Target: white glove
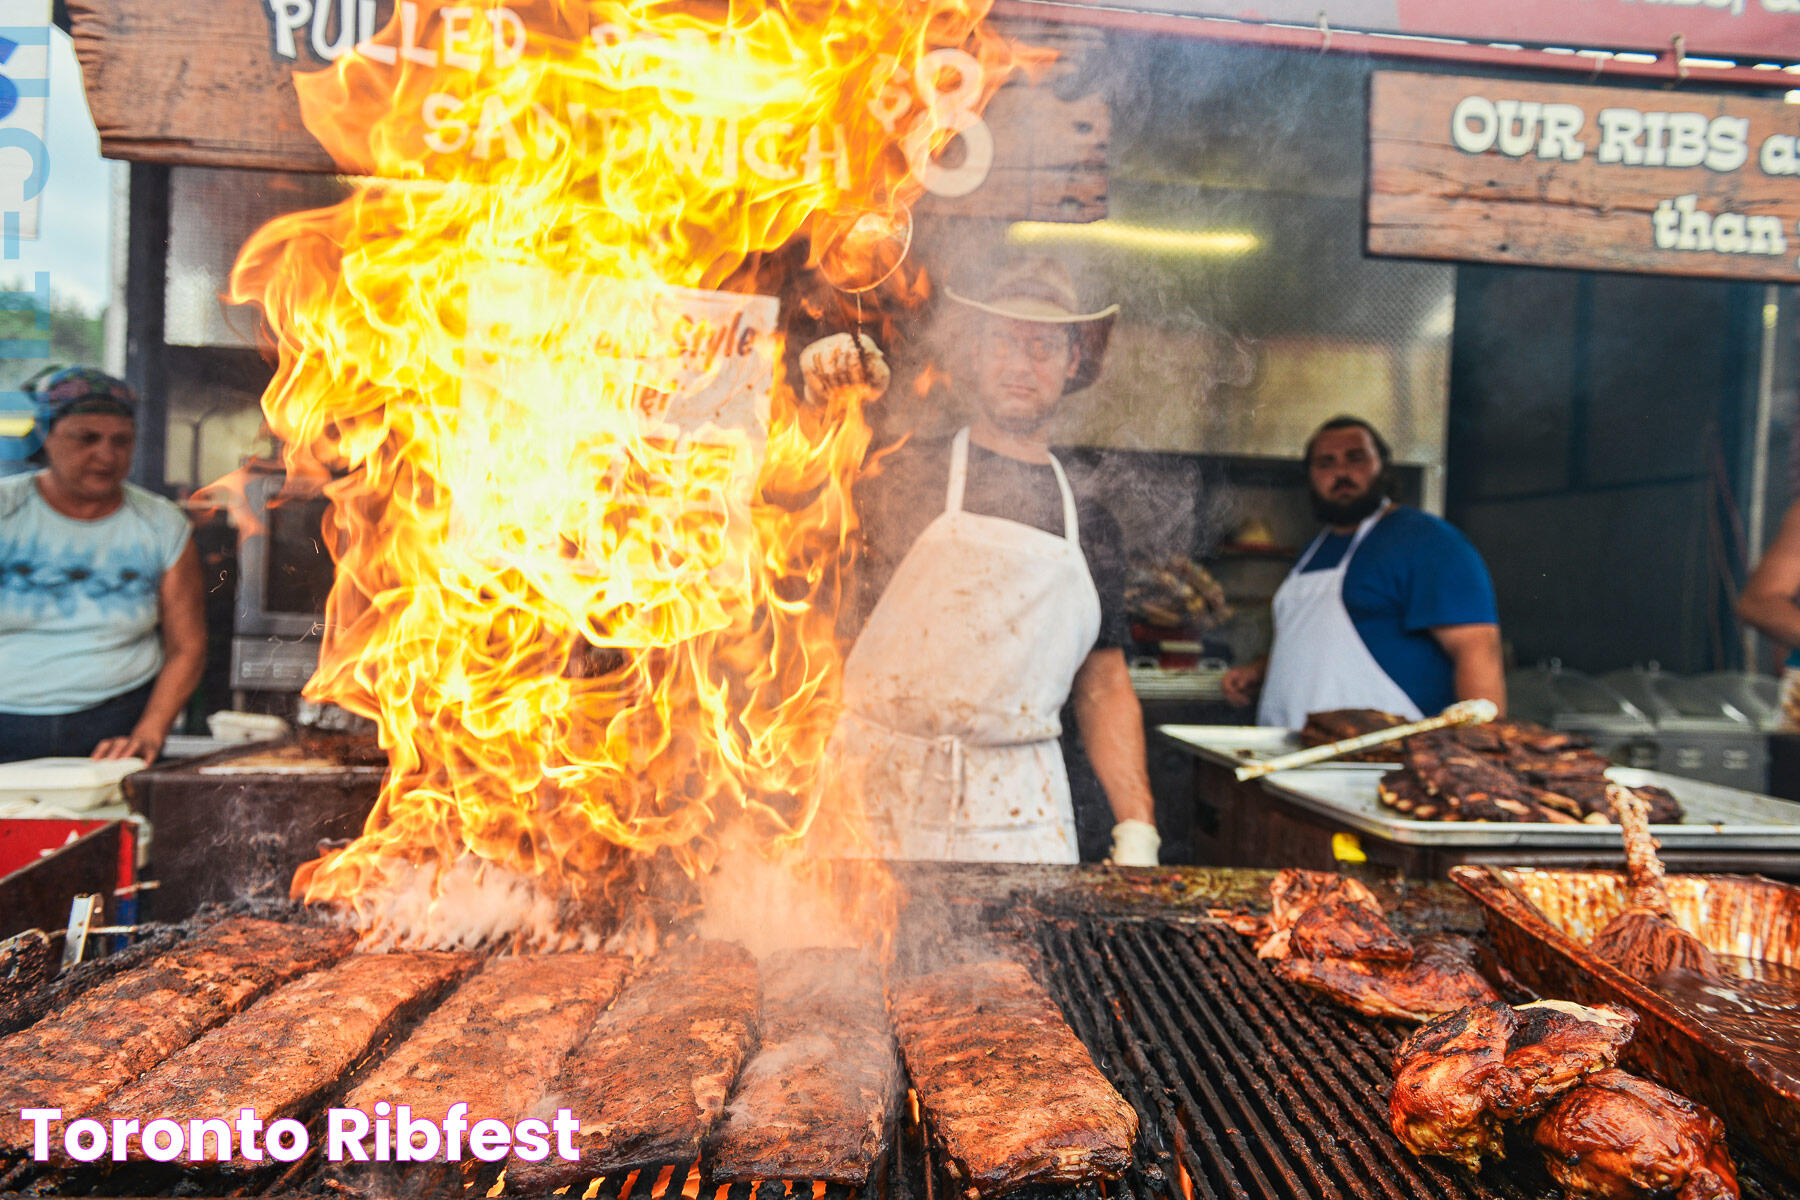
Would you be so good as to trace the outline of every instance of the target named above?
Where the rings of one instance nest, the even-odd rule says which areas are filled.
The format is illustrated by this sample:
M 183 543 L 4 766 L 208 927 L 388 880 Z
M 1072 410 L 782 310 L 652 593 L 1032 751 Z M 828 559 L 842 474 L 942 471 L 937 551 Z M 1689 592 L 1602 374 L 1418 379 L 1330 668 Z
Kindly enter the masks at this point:
M 800 353 L 800 364 L 804 382 L 804 396 L 809 404 L 820 405 L 835 391 L 854 386 L 867 388 L 869 400 L 878 399 L 887 388 L 892 376 L 879 347 L 868 335 L 857 335 L 863 350 L 859 356 L 851 334 L 838 333 L 813 342 Z
M 1154 824 L 1134 819 L 1128 819 L 1115 825 L 1112 832 L 1112 847 L 1108 862 L 1114 865 L 1141 867 L 1153 867 L 1159 865 L 1160 836 Z

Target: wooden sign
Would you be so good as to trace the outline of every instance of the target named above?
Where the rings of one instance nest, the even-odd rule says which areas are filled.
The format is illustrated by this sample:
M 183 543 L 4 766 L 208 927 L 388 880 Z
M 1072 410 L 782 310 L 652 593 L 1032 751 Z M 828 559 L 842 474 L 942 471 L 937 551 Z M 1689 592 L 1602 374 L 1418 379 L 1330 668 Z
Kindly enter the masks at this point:
M 1377 255 L 1792 282 L 1800 282 L 1800 107 L 1775 100 L 1378 71 L 1372 80 L 1367 246 Z
M 292 79 L 356 50 L 377 61 L 393 61 L 395 53 L 422 64 L 454 51 L 456 33 L 439 14 L 470 12 L 468 7 L 445 9 L 430 0 L 69 0 L 74 38 L 104 156 L 136 161 L 323 172 L 341 169 L 304 127 Z M 1074 99 L 1057 95 L 1104 40 L 1098 31 L 1036 25 L 1005 33 L 1057 49 L 1061 59 L 1034 81 L 1016 77 L 997 92 L 985 112 L 937 157 L 919 212 L 1017 219 L 1089 221 L 1106 214 L 1106 154 L 1110 127 L 1105 98 L 1090 87 Z M 485 19 L 508 22 L 510 36 L 528 37 L 527 24 L 514 10 L 528 10 L 534 0 L 516 0 L 515 4 L 482 7 Z M 397 16 L 402 31 L 399 45 L 371 42 Z

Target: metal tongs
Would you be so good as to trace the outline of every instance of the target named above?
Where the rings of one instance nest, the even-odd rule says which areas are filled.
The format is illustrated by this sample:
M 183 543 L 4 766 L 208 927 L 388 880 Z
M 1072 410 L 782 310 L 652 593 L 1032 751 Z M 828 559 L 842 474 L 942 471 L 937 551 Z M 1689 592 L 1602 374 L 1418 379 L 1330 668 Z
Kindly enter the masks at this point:
M 1301 750 L 1237 768 L 1235 774 L 1238 781 L 1246 781 L 1277 772 L 1311 765 L 1365 749 L 1418 734 L 1451 727 L 1486 723 L 1498 717 L 1499 709 L 1490 699 L 1472 699 L 1452 704 L 1437 716 Z

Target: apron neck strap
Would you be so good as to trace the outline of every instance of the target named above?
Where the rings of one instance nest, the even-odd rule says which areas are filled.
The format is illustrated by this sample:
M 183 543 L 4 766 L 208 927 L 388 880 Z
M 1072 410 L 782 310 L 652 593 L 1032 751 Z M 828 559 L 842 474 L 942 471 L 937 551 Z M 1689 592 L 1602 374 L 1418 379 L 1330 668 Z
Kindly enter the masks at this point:
M 1058 459 L 1052 454 L 1049 460 L 1057 479 L 1062 501 L 1066 540 L 1078 548 L 1080 544 L 1077 510 L 1072 488 Z
M 945 503 L 945 512 L 962 512 L 966 486 L 970 439 L 970 427 L 964 427 L 955 436 L 952 443 L 950 468 Z M 1062 505 L 1066 539 L 1079 548 L 1079 527 L 1076 501 L 1065 471 L 1054 455 L 1050 455 L 1049 460 L 1058 484 Z
M 1392 504 L 1392 500 L 1384 498 L 1380 506 L 1375 512 L 1361 522 L 1344 556 L 1346 564 L 1372 529 L 1385 515 Z
M 1354 554 L 1362 541 L 1392 505 L 1392 500 L 1384 499 L 1380 507 L 1372 514 L 1360 522 L 1338 566 L 1343 567 Z M 1328 527 L 1318 534 L 1301 556 L 1293 569 L 1293 573 L 1301 573 L 1324 542 L 1334 531 Z
M 945 506 L 945 512 L 962 512 L 966 482 L 968 455 L 970 440 L 970 428 L 964 427 L 956 434 L 952 444 L 951 459 Z

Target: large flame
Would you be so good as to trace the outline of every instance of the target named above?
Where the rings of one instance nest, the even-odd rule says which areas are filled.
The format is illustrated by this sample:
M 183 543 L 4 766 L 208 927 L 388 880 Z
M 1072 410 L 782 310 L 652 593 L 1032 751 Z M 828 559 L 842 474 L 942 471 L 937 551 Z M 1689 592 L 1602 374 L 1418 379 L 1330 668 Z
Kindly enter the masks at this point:
M 329 471 L 338 566 L 319 671 L 307 693 L 376 719 L 392 766 L 364 835 L 299 872 L 295 894 L 352 908 L 367 925 L 401 921 L 414 942 L 456 937 L 452 915 L 432 916 L 453 875 L 468 881 L 496 932 L 543 915 L 546 896 L 591 912 L 616 908 L 650 861 L 698 874 L 716 861 L 727 835 L 780 854 L 830 829 L 829 854 L 854 843 L 855 816 L 821 804 L 817 772 L 835 716 L 841 654 L 835 625 L 853 523 L 848 486 L 868 444 L 859 395 L 810 408 L 786 381 L 772 292 L 809 244 L 816 262 L 834 230 L 901 213 L 920 190 L 919 169 L 996 87 L 1013 63 L 1008 45 L 981 26 L 989 0 L 736 0 L 732 3 L 446 3 L 400 2 L 389 28 L 326 71 L 297 80 L 307 126 L 361 184 L 343 204 L 276 220 L 247 243 L 232 279 L 232 299 L 262 304 L 280 352 L 264 408 L 296 471 Z M 523 895 L 514 917 L 493 914 L 496 900 Z

